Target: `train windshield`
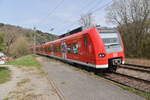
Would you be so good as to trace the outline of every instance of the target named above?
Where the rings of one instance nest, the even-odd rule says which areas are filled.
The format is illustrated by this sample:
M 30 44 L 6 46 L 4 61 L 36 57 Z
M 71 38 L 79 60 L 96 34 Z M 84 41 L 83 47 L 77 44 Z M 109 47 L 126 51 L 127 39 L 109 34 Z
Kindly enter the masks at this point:
M 119 36 L 117 32 L 100 32 L 100 35 L 103 40 L 105 47 L 106 51 L 109 53 L 122 51 L 121 44 L 121 42 Z
M 105 45 L 119 45 L 120 44 L 118 35 L 116 34 L 118 33 L 101 33 L 101 36 Z

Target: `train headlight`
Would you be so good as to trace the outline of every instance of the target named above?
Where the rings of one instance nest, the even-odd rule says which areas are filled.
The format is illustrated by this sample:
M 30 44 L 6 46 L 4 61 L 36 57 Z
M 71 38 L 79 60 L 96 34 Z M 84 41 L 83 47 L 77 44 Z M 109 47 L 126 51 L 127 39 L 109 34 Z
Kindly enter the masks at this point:
M 103 53 L 98 54 L 99 57 L 105 57 L 105 54 Z

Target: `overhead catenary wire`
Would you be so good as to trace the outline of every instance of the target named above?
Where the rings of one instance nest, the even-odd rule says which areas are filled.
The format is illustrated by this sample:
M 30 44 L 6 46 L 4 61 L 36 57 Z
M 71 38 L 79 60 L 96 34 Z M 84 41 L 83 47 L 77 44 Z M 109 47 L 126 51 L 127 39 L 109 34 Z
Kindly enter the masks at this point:
M 41 20 L 39 22 L 37 25 L 37 26 L 43 23 L 44 23 L 44 20 L 45 22 L 47 18 L 54 13 L 57 8 L 59 8 L 64 1 L 65 0 L 61 0 L 52 10 L 48 13 L 48 15 Z
M 92 10 L 93 9 L 90 9 L 91 11 L 87 13 L 91 13 L 92 14 L 105 8 L 109 6 L 112 2 L 112 0 L 107 3 L 97 8 Z M 65 28 L 67 29 L 68 28 L 78 22 L 80 20 L 77 20 L 67 26 L 62 28 L 61 30 Z
M 89 1 L 89 2 L 86 0 L 87 4 L 86 2 L 86 5 L 85 5 L 79 9 L 80 12 L 85 11 L 83 10 L 88 8 L 86 7 L 89 7 L 92 3 L 93 5 L 93 0 Z M 75 24 L 76 23 L 78 22 L 74 22 L 68 25 L 71 26 Z M 61 28 L 60 31 L 62 30 Z M 99 3 L 99 2 L 98 1 L 98 3 Z M 71 17 L 72 17 L 72 16 L 71 15 Z
M 90 13 L 92 9 L 93 10 L 96 6 L 95 4 L 93 7 L 89 9 L 87 13 Z M 100 1 L 94 3 L 99 4 L 104 0 L 99 0 Z
M 88 3 L 87 6 L 89 6 L 93 1 L 92 1 Z M 65 1 L 63 0 L 59 3 L 61 4 Z M 85 6 L 80 9 L 81 10 L 83 10 L 86 6 Z M 87 3 L 87 0 L 83 0 L 86 1 Z M 49 13 L 48 17 L 50 15 Z M 58 8 L 57 6 L 56 9 Z M 46 18 L 45 17 L 45 19 L 46 19 Z M 44 20 L 43 19 L 43 21 L 44 21 Z M 41 20 L 41 22 L 42 22 L 42 21 Z M 46 26 L 46 25 L 45 24 L 45 26 Z M 51 26 L 51 28 L 52 28 L 52 27 Z
M 89 7 L 91 4 L 93 4 L 93 0 L 92 0 L 82 7 L 81 9 L 78 10 L 82 12 L 84 9 L 87 9 L 87 7 Z M 81 10 L 83 10 L 81 11 Z
M 90 13 L 94 13 L 105 8 L 109 6 L 113 1 L 111 0 L 111 1 L 102 6 L 101 6 L 90 12 Z
M 48 13 L 48 15 L 41 20 L 37 25 L 37 26 L 44 22 L 47 18 L 48 16 L 52 15 L 57 8 L 65 1 L 63 0 L 62 0 L 50 11 L 52 12 Z M 36 46 L 36 34 L 34 34 L 34 46 Z M 34 26 L 34 30 L 37 28 L 35 24 Z M 35 50 L 34 49 L 34 51 L 35 51 Z
M 88 6 L 89 7 L 92 3 L 93 5 L 93 1 L 91 1 L 89 2 L 78 10 L 81 12 L 84 10 L 82 9 L 85 9 L 86 7 L 86 10 Z M 71 26 L 78 22 L 79 21 L 76 21 L 64 27 L 62 28 L 65 29 L 65 27 L 67 28 L 67 26 Z M 100 1 L 94 3 L 94 4 L 97 3 L 95 4 L 99 3 L 98 4 L 104 0 L 100 0 Z M 96 6 L 92 7 L 92 8 L 88 10 L 88 12 L 93 8 L 95 7 Z M 62 30 L 61 28 L 60 31 Z M 80 14 L 81 14 L 81 13 L 80 12 Z

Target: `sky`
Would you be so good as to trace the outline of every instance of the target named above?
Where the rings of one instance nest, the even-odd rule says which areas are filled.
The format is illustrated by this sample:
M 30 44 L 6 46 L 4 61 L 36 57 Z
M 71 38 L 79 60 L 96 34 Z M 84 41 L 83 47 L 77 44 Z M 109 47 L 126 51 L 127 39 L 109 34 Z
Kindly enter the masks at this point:
M 0 23 L 15 25 L 20 26 L 26 28 L 33 29 L 33 27 L 36 27 L 36 29 L 46 32 L 52 33 L 58 35 L 60 35 L 79 26 L 79 20 L 81 15 L 86 14 L 88 11 L 93 12 L 96 8 L 97 10 L 93 13 L 93 17 L 95 21 L 96 24 L 100 24 L 102 26 L 112 26 L 112 24 L 109 24 L 106 20 L 106 7 L 102 7 L 104 6 L 110 2 L 112 1 L 110 0 L 0 0 Z M 50 30 L 53 28 L 55 30 Z

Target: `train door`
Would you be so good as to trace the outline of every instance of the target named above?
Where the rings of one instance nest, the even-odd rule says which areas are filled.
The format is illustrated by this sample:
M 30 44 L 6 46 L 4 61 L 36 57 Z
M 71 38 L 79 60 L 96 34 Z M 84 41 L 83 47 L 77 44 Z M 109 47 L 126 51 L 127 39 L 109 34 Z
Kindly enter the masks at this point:
M 89 57 L 90 55 L 88 45 L 89 47 L 88 34 L 84 34 L 83 39 L 83 53 L 84 57 L 83 55 L 84 59 L 84 63 L 85 61 L 88 65 L 89 61 Z
M 67 46 L 64 40 L 63 42 L 62 40 L 61 45 L 62 57 L 64 59 L 68 58 L 67 57 Z
M 51 47 L 51 51 L 50 49 L 51 53 L 52 57 L 54 54 L 54 48 L 52 47 L 54 47 L 52 43 Z

